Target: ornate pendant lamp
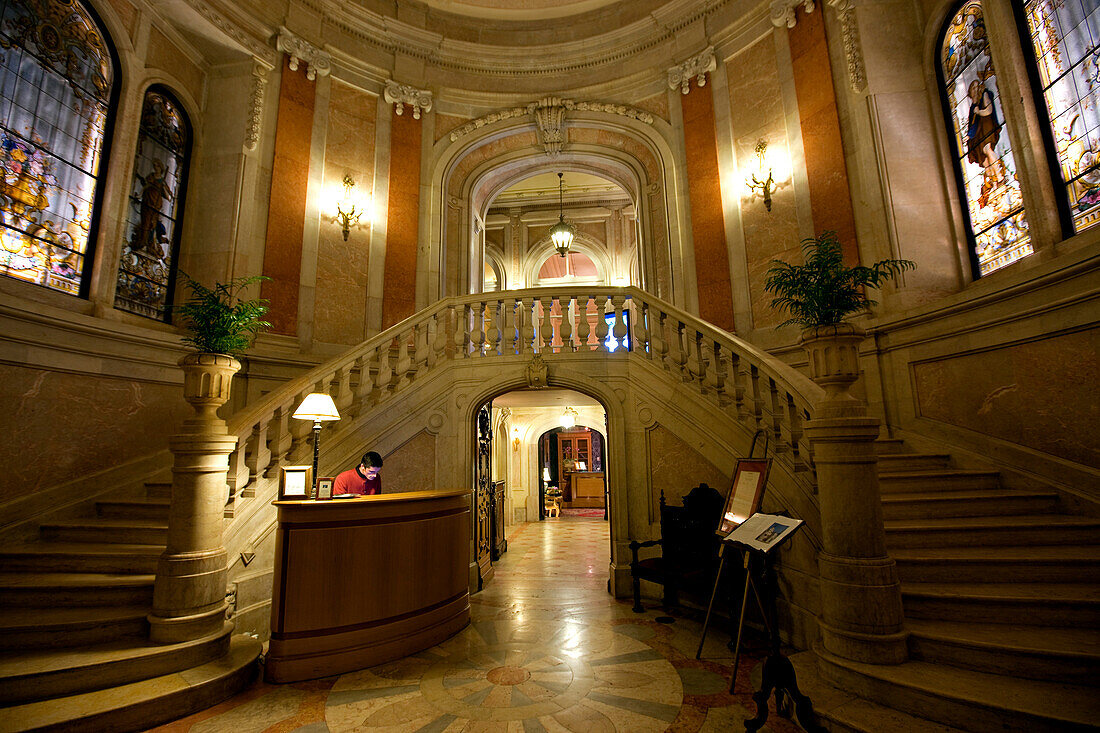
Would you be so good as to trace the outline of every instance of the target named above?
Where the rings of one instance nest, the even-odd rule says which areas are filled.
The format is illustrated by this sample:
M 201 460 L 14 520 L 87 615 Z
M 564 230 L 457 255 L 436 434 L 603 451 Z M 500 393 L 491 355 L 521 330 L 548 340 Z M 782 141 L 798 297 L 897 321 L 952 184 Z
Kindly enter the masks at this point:
M 564 218 L 563 199 L 563 190 L 562 185 L 563 173 L 559 172 L 559 222 L 550 229 L 550 236 L 559 255 L 564 258 L 567 254 L 574 239 L 575 233 L 575 227 L 565 222 Z

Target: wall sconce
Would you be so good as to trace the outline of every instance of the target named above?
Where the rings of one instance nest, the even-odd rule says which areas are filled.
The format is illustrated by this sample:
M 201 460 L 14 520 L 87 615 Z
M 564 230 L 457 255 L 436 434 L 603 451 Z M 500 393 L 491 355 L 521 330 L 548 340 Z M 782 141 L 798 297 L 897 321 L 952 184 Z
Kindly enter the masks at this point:
M 520 437 L 520 431 L 518 426 L 513 426 L 512 433 L 513 433 L 512 446 L 514 452 L 518 452 L 520 447 L 521 442 Z
M 356 195 L 355 188 L 356 184 L 349 174 L 345 174 L 342 182 L 343 190 L 342 195 L 334 196 L 336 209 L 335 220 L 341 225 L 344 242 L 348 240 L 351 226 L 357 225 L 362 215 L 368 211 L 369 200 L 365 200 Z M 372 218 L 368 215 L 368 224 Z
M 758 159 L 757 170 L 746 179 L 746 185 L 754 195 L 759 192 L 762 196 L 766 210 L 770 212 L 772 204 L 772 193 L 779 188 L 786 179 L 786 171 L 779 167 L 774 157 L 767 154 L 767 142 L 761 139 L 756 145 L 754 149 Z
M 576 423 L 577 413 L 572 407 L 566 407 L 560 419 L 560 423 L 562 427 L 567 429 L 575 426 Z

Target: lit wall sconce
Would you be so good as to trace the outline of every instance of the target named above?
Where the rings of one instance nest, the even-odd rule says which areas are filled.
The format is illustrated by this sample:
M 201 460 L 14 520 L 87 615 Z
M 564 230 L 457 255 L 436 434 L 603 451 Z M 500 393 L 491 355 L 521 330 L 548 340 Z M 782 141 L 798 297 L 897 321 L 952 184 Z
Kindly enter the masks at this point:
M 771 210 L 773 192 L 782 186 L 788 176 L 784 166 L 780 165 L 774 154 L 769 155 L 767 151 L 767 141 L 761 140 L 756 145 L 754 149 L 758 159 L 756 171 L 746 178 L 746 184 L 752 194 L 761 194 L 767 211 Z
M 572 407 L 566 407 L 560 419 L 560 423 L 562 427 L 567 429 L 575 426 L 576 423 L 577 413 Z
M 521 442 L 520 437 L 520 431 L 518 426 L 513 426 L 512 431 L 513 436 L 512 441 L 513 451 L 518 453 L 520 446 Z
M 345 174 L 342 183 L 342 194 L 334 194 L 336 213 L 334 219 L 341 225 L 344 242 L 348 240 L 350 229 L 353 225 L 357 225 L 364 214 L 368 214 L 368 224 L 372 223 L 372 218 L 368 212 L 371 203 L 369 197 L 365 198 L 360 196 L 356 191 L 356 184 L 349 174 Z

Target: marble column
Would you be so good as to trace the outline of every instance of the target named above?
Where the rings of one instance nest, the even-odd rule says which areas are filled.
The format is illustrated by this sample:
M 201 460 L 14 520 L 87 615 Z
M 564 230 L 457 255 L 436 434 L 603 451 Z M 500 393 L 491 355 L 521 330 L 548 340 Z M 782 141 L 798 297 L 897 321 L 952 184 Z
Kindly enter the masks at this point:
M 229 399 L 232 376 L 242 367 L 235 358 L 222 354 L 195 353 L 183 357 L 179 362 L 184 371 L 184 396 L 195 410 L 195 415 L 185 420 L 180 433 L 170 438 L 170 449 L 174 455 L 172 488 L 167 547 L 159 559 L 154 588 L 153 611 L 149 616 L 151 641 L 173 643 L 202 637 L 220 631 L 225 621 L 226 601 L 227 554 L 223 544 L 223 516 L 227 495 L 228 456 L 236 447 L 236 437 L 228 434 L 226 423 L 217 416 L 217 409 Z
M 887 555 L 877 470 L 877 457 L 874 443 L 879 433 L 879 420 L 867 414 L 867 405 L 850 394 L 849 387 L 859 376 L 858 347 L 865 337 L 861 329 L 845 324 L 804 333 L 802 344 L 808 353 L 810 377 L 826 390 L 826 398 L 804 428 L 813 446 L 822 530 L 822 548 L 818 557 L 822 606 L 821 630 L 824 649 L 839 657 L 872 664 L 899 664 L 907 659 L 907 634 L 904 630 L 900 588 L 895 562 Z

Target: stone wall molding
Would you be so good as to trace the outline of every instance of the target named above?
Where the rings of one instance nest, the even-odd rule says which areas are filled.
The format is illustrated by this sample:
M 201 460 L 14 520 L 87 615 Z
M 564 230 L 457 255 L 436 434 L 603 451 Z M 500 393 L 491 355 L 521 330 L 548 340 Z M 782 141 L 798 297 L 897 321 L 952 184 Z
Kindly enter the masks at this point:
M 331 72 L 331 55 L 291 32 L 282 26 L 277 38 L 276 47 L 279 52 L 286 53 L 289 57 L 289 67 L 291 71 L 297 71 L 301 63 L 305 62 L 307 79 L 314 81 L 318 75 L 325 76 Z
M 706 85 L 706 74 L 713 71 L 717 68 L 714 47 L 710 46 L 703 51 L 684 62 L 668 69 L 668 85 L 670 89 L 680 88 L 681 93 L 685 95 L 690 91 L 690 84 L 694 78 L 699 88 Z
M 773 24 L 777 27 L 785 26 L 792 29 L 797 23 L 796 9 L 800 4 L 808 14 L 815 10 L 815 4 L 814 0 L 774 0 L 771 5 L 771 19 Z
M 261 40 L 249 33 L 238 24 L 211 6 L 203 0 L 186 0 L 187 5 L 231 39 L 245 49 L 255 57 L 273 68 L 277 61 L 276 52 L 264 41 L 270 38 L 270 29 L 263 33 Z
M 862 93 L 866 87 L 866 79 L 864 63 L 857 22 L 855 15 L 855 3 L 851 0 L 827 0 L 827 4 L 835 9 L 841 24 L 843 42 L 850 87 L 853 92 Z
M 245 147 L 248 151 L 253 151 L 257 148 L 262 128 L 262 119 L 269 67 L 262 63 L 254 61 L 251 71 L 249 102 L 246 126 Z
M 541 125 L 538 119 L 540 110 L 551 108 L 561 108 L 562 124 L 564 128 L 564 112 L 591 111 L 621 116 L 637 120 L 645 124 L 652 124 L 654 119 L 651 114 L 626 105 L 569 99 L 556 97 L 547 97 L 520 107 L 514 107 L 496 111 L 471 121 L 457 128 L 450 133 L 450 141 L 455 141 L 483 127 L 504 120 L 531 115 L 536 117 L 536 125 Z M 546 114 L 546 121 L 548 125 L 552 122 L 553 115 Z M 540 126 L 539 139 L 546 146 Z
M 430 111 L 433 105 L 432 91 L 418 89 L 410 85 L 403 84 L 390 80 L 385 83 L 384 98 L 386 102 L 395 105 L 395 114 L 402 115 L 406 105 L 412 108 L 412 118 L 419 120 L 422 114 Z

